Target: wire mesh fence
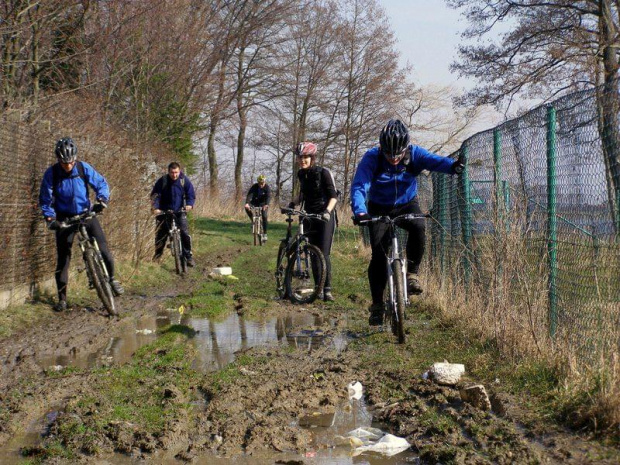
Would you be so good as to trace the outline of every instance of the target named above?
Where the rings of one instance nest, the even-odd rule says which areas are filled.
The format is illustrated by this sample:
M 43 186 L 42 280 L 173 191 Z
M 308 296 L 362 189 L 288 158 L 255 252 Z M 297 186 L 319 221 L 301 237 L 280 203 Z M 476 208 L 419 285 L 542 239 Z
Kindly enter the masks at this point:
M 161 171 L 155 161 L 161 155 L 141 147 L 131 147 L 106 142 L 104 137 L 54 127 L 50 122 L 26 123 L 19 112 L 8 112 L 0 115 L 0 161 L 6 169 L 5 174 L 0 180 L 0 236 L 2 243 L 0 250 L 0 308 L 20 303 L 37 292 L 42 282 L 52 283 L 56 259 L 55 234 L 46 229 L 38 205 L 38 198 L 41 180 L 46 169 L 56 161 L 53 151 L 56 139 L 71 135 L 77 143 L 79 159 L 88 162 L 107 179 L 111 193 L 111 204 L 100 218 L 114 257 L 138 260 L 152 252 L 154 226 L 150 211 L 149 195 L 151 187 Z M 79 258 L 74 255 L 72 266 L 79 265 Z
M 618 90 L 615 84 L 568 95 L 490 130 L 478 134 L 465 141 L 460 149 L 468 158 L 467 168 L 460 178 L 433 174 L 433 212 L 434 222 L 431 247 L 433 269 L 444 286 L 463 288 L 469 299 L 479 298 L 483 306 L 475 314 L 476 324 L 489 329 L 498 341 L 507 345 L 516 342 L 538 348 L 547 341 L 566 348 L 581 361 L 593 361 L 617 351 L 620 340 L 620 249 L 618 232 L 620 189 L 620 128 L 618 124 Z

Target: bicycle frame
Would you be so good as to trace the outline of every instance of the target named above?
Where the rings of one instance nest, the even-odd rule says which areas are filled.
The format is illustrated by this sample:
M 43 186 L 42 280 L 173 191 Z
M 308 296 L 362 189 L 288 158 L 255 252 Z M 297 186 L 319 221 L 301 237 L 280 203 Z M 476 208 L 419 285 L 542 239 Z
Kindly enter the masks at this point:
M 317 273 L 315 266 L 319 266 L 319 290 L 314 292 L 321 292 L 324 280 L 325 267 L 324 260 L 320 250 L 313 245 L 309 244 L 305 231 L 304 218 L 322 219 L 320 215 L 307 213 L 306 212 L 283 208 L 280 211 L 288 216 L 286 220 L 288 224 L 286 237 L 281 240 L 276 267 L 276 276 L 277 288 L 281 298 L 286 295 L 283 288 L 284 280 L 290 279 L 290 276 L 304 280 L 309 278 L 313 274 Z M 301 252 L 309 247 L 314 248 L 315 252 L 320 254 L 320 262 L 318 265 L 310 258 L 310 254 Z M 292 226 L 294 215 L 300 217 L 297 233 L 293 235 Z M 284 266 L 285 257 L 288 265 Z M 293 262 L 289 261 L 295 257 Z
M 97 242 L 94 237 L 90 237 L 86 228 L 86 222 L 97 215 L 93 212 L 88 212 L 90 213 L 74 216 L 66 221 L 67 226 L 70 227 L 74 225 L 78 226 L 77 230 L 78 234 L 78 244 L 83 255 L 85 253 L 88 242 L 94 248 L 98 256 L 102 256 Z M 104 260 L 101 260 L 101 265 L 105 276 L 109 281 L 109 271 L 108 271 Z M 89 276 L 89 282 L 92 284 L 93 277 Z M 87 272 L 90 273 L 87 266 L 86 268 Z

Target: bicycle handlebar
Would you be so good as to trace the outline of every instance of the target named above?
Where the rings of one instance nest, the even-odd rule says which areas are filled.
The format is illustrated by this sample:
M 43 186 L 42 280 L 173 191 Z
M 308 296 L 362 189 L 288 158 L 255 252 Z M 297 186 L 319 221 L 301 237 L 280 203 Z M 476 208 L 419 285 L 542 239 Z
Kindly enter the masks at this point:
M 318 214 L 314 214 L 288 208 L 281 208 L 280 210 L 282 214 L 285 214 L 291 216 L 295 215 L 304 218 L 318 219 L 323 220 L 322 216 Z
M 84 220 L 88 220 L 98 215 L 93 211 L 89 211 L 78 215 L 76 215 L 58 223 L 60 229 L 64 229 L 73 225 L 79 223 Z
M 186 213 L 186 209 L 184 208 L 179 209 L 181 210 L 176 211 L 172 210 L 168 210 L 162 211 L 163 212 L 154 216 L 158 217 L 179 213 Z
M 400 221 L 412 220 L 425 218 L 429 218 L 431 217 L 430 213 L 424 213 L 420 214 L 412 213 L 400 215 L 393 218 L 386 216 L 369 217 L 366 219 L 361 219 L 358 217 L 352 217 L 354 224 L 359 225 L 363 225 L 373 223 L 385 223 L 387 224 L 392 223 L 396 223 Z

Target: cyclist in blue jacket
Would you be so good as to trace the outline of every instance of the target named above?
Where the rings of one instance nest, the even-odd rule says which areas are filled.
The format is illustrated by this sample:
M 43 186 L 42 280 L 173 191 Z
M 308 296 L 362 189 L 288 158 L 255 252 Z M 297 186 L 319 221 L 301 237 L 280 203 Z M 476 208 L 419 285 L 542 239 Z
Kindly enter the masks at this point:
M 77 146 L 71 138 L 63 138 L 56 143 L 55 152 L 58 162 L 47 169 L 44 174 L 40 189 L 39 202 L 41 210 L 49 228 L 56 231 L 57 263 L 55 274 L 59 300 L 55 307 L 55 311 L 62 311 L 67 309 L 66 298 L 69 266 L 71 258 L 71 250 L 77 226 L 61 228 L 61 223 L 68 218 L 91 210 L 91 204 L 89 197 L 89 186 L 95 191 L 96 201 L 91 211 L 100 212 L 109 204 L 109 188 L 105 178 L 88 163 L 77 160 Z M 96 239 L 110 276 L 110 282 L 113 292 L 118 296 L 124 292 L 122 286 L 114 277 L 114 262 L 101 226 L 95 216 L 87 224 L 88 233 Z
M 368 216 L 387 216 L 394 217 L 409 213 L 422 214 L 417 197 L 417 176 L 424 170 L 453 174 L 462 172 L 465 161 L 461 156 L 456 160 L 434 154 L 421 147 L 411 144 L 407 127 L 398 119 L 388 121 L 382 130 L 379 139 L 379 147 L 374 147 L 366 152 L 357 168 L 351 188 L 351 207 L 356 220 L 362 220 Z M 383 321 L 383 295 L 387 280 L 386 270 L 387 264 L 386 250 L 389 246 L 387 233 L 387 225 L 378 223 L 369 225 L 372 256 L 368 269 L 368 276 L 372 299 L 369 321 L 369 325 L 381 325 Z M 418 294 L 423 291 L 418 278 L 419 267 L 424 253 L 425 237 L 425 219 L 417 219 L 402 225 L 408 232 L 406 254 L 408 262 L 407 285 L 410 294 Z
M 191 267 L 196 266 L 192 253 L 192 245 L 186 213 L 193 208 L 195 201 L 195 192 L 192 183 L 181 170 L 180 164 L 174 161 L 168 165 L 168 173 L 158 179 L 151 191 L 151 195 L 153 210 L 156 216 L 156 231 L 154 260 L 159 260 L 163 254 L 168 234 L 168 225 L 165 220 L 164 212 L 170 210 L 174 211 L 176 216 L 176 222 L 181 232 L 182 245 L 187 265 Z

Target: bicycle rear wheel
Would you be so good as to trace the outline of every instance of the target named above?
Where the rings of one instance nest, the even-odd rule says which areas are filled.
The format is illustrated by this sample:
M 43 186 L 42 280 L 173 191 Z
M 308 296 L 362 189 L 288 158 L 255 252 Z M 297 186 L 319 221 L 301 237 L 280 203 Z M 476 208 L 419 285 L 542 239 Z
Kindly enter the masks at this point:
M 171 250 L 174 258 L 175 264 L 176 274 L 183 274 L 182 253 L 180 234 L 179 231 L 174 231 L 171 235 Z
M 114 298 L 109 280 L 104 270 L 104 265 L 102 257 L 89 244 L 84 253 L 84 259 L 89 270 L 89 274 L 98 296 L 109 314 L 112 316 L 118 315 L 115 306 Z
M 392 269 L 394 281 L 395 305 L 392 309 L 392 332 L 397 338 L 399 343 L 401 344 L 405 342 L 404 322 L 405 314 L 405 290 L 402 267 L 402 259 L 395 259 L 392 264 Z
M 297 303 L 304 304 L 313 302 L 322 292 L 326 276 L 326 265 L 324 257 L 320 249 L 312 244 L 301 244 L 289 257 L 285 278 L 285 282 L 288 296 L 293 303 Z

